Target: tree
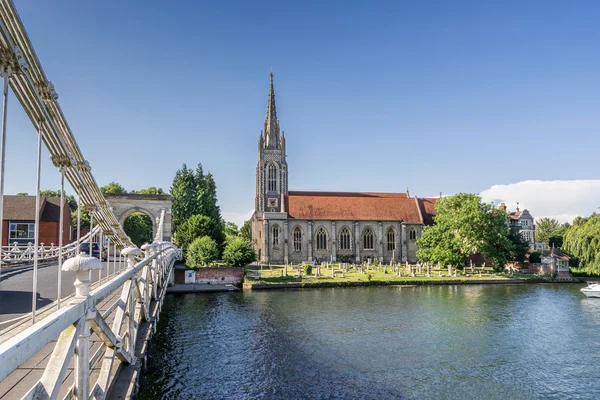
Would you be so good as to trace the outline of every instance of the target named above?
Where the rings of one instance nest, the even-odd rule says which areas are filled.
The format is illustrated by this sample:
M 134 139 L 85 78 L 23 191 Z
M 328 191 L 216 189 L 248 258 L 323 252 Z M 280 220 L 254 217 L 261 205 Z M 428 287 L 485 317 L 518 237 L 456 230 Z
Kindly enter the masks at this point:
M 182 247 L 184 254 L 190 244 L 197 238 L 205 236 L 211 237 L 219 247 L 222 246 L 225 239 L 220 221 L 216 221 L 207 216 L 197 214 L 191 217 L 186 221 L 180 225 L 177 231 L 177 244 Z
M 256 260 L 256 255 L 250 243 L 250 242 L 239 236 L 229 237 L 223 253 L 223 260 L 236 267 L 241 267 Z
M 512 244 L 512 251 L 509 257 L 509 260 L 517 262 L 524 262 L 529 249 L 529 243 L 523 239 L 522 235 L 518 232 L 511 230 L 510 229 L 508 237 Z
M 100 189 L 103 194 L 126 194 L 127 192 L 119 183 L 115 182 L 110 182 L 109 184 L 101 187 Z
M 170 192 L 172 197 L 172 223 L 174 231 L 178 233 L 180 225 L 181 225 L 193 215 L 198 214 L 197 199 L 197 192 L 194 172 L 187 168 L 186 164 L 183 164 L 182 168 L 176 172 Z
M 145 243 L 151 243 L 152 241 L 153 226 L 152 221 L 148 215 L 140 212 L 134 212 L 126 218 L 123 224 L 123 229 L 131 239 L 133 243 L 139 247 Z
M 157 188 L 153 186 L 146 189 L 142 189 L 138 191 L 134 190 L 133 190 L 128 193 L 135 194 L 164 194 L 164 192 L 162 188 Z
M 537 241 L 540 241 L 549 244 L 549 239 L 553 232 L 557 230 L 560 226 L 559 221 L 553 218 L 552 219 L 546 217 L 536 220 L 536 229 L 535 233 Z
M 249 242 L 251 242 L 251 220 L 246 220 L 240 229 L 240 236 L 245 239 Z
M 29 196 L 29 194 L 25 192 L 20 192 L 15 195 L 17 196 Z
M 232 236 L 238 236 L 239 234 L 239 230 L 236 224 L 231 222 L 226 222 L 224 225 L 224 231 L 226 238 L 228 238 Z
M 188 266 L 197 267 L 206 266 L 217 260 L 219 252 L 217 245 L 213 239 L 208 236 L 204 236 L 195 239 L 190 245 L 186 253 L 186 263 Z
M 205 184 L 203 190 L 200 213 L 208 216 L 220 222 L 222 219 L 219 206 L 217 204 L 217 199 L 216 184 L 212 175 L 213 174 L 208 173 L 204 178 Z
M 509 229 L 506 222 L 508 217 L 505 211 L 496 208 L 491 204 L 483 203 L 478 195 L 460 193 L 459 194 L 439 199 L 436 204 L 436 211 L 435 224 L 424 228 L 421 238 L 417 239 L 418 250 L 417 255 L 420 260 L 431 264 L 439 262 L 443 265 L 464 266 L 471 255 L 480 253 L 487 259 L 493 259 L 495 268 L 501 269 L 513 250 L 513 246 L 509 238 Z
M 600 274 L 600 214 L 594 213 L 590 217 L 584 218 L 579 217 L 574 220 L 573 224 L 567 231 L 564 237 L 563 248 L 567 253 L 575 257 L 579 261 L 579 266 L 589 273 Z
M 559 248 L 559 249 L 563 247 L 564 237 L 568 231 L 571 226 L 569 223 L 563 223 L 559 228 L 554 231 L 553 231 L 548 240 L 548 246 L 551 247 L 554 245 L 554 247 Z

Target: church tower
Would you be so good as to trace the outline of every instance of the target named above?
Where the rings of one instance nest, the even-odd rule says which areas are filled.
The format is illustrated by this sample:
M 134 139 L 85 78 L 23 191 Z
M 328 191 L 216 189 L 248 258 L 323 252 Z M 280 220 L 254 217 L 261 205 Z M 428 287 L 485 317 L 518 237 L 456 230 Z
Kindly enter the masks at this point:
M 270 85 L 266 117 L 263 130 L 261 132 L 258 143 L 258 161 L 256 173 L 256 188 L 255 213 L 272 212 L 286 212 L 284 201 L 288 191 L 288 175 L 286 157 L 285 137 L 284 132 L 280 132 L 279 122 L 277 118 L 273 79 L 273 72 L 270 75 Z

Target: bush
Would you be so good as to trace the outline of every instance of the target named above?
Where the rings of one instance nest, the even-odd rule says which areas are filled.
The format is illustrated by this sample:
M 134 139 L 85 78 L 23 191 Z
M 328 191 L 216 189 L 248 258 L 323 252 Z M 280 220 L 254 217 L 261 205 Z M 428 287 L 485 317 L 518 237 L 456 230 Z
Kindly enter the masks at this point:
M 311 275 L 312 273 L 312 265 L 308 264 L 305 264 L 303 267 L 303 271 L 305 275 Z
M 375 257 L 373 261 L 373 266 L 377 267 L 379 265 L 379 261 L 377 257 Z
M 206 266 L 215 261 L 218 257 L 218 248 L 216 243 L 210 236 L 204 236 L 194 240 L 189 246 L 186 253 L 186 265 L 193 267 L 197 267 Z
M 182 249 L 187 256 L 187 249 L 190 244 L 198 238 L 205 236 L 211 237 L 217 245 L 218 250 L 221 248 L 224 238 L 223 228 L 220 222 L 213 219 L 207 216 L 198 214 L 191 217 L 180 226 L 177 228 L 177 243 Z
M 367 281 L 371 281 L 372 278 L 372 274 L 371 273 L 367 273 L 366 277 Z
M 241 267 L 256 260 L 256 255 L 249 241 L 242 237 L 232 237 L 227 240 L 227 243 L 223 252 L 223 260 L 229 264 L 236 267 Z

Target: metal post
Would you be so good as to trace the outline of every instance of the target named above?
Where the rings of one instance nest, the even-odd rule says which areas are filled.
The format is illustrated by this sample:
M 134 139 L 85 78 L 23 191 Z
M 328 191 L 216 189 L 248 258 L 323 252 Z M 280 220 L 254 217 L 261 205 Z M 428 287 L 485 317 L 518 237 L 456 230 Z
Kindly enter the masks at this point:
M 110 274 L 110 237 L 108 237 L 107 254 L 107 280 L 108 282 L 108 277 Z
M 61 175 L 61 186 L 60 209 L 59 226 L 60 224 L 59 233 L 59 244 L 58 267 L 58 277 L 57 300 L 57 308 L 60 310 L 62 293 L 61 292 L 61 284 L 62 286 L 61 277 L 62 277 L 61 270 L 63 259 L 63 246 L 64 224 L 64 186 L 65 168 L 63 165 L 60 169 Z
M 77 202 L 77 248 L 76 255 L 80 253 L 80 235 L 81 215 L 81 198 L 79 194 L 78 193 Z
M 4 80 L 3 99 L 2 122 L 1 147 L 0 154 L 0 280 L 1 278 L 2 258 L 3 222 L 3 211 L 4 189 L 5 161 L 6 134 L 8 89 L 10 72 L 8 71 L 3 71 L 2 74 Z M 8 245 L 8 238 L 7 243 Z
M 90 257 L 93 256 L 92 249 L 93 237 L 92 233 L 93 227 L 93 216 L 94 212 L 90 210 L 89 215 L 90 219 L 90 223 L 89 244 L 89 255 Z
M 42 131 L 42 124 L 40 120 L 38 127 L 38 140 L 37 163 L 36 197 L 35 222 L 34 254 L 33 282 L 32 299 L 32 323 L 35 323 L 37 303 L 37 274 L 39 254 L 39 234 L 40 212 L 40 186 L 41 164 Z

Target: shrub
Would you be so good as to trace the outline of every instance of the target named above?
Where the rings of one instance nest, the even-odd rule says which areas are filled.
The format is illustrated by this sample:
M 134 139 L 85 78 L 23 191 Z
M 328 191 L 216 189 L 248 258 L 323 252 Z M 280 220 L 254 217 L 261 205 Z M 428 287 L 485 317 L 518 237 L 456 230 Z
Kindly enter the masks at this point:
M 312 274 L 312 265 L 308 264 L 305 264 L 303 267 L 303 271 L 305 275 L 309 275 Z
M 236 267 L 241 267 L 256 260 L 256 255 L 249 241 L 244 238 L 239 236 L 235 237 L 231 236 L 227 241 L 227 243 L 223 252 L 223 260 L 229 264 Z
M 189 246 L 186 253 L 186 262 L 188 266 L 196 267 L 207 266 L 218 258 L 218 248 L 216 243 L 210 236 L 204 236 L 194 240 Z
M 375 257 L 373 261 L 373 266 L 377 266 L 379 265 L 379 261 L 377 257 Z
M 367 281 L 371 281 L 372 278 L 372 274 L 371 273 L 367 273 L 366 277 Z
M 187 255 L 187 247 L 196 239 L 205 236 L 211 237 L 217 245 L 218 251 L 224 240 L 223 228 L 220 222 L 213 219 L 207 216 L 198 214 L 191 217 L 178 227 L 176 237 L 178 245 L 182 248 L 183 252 Z

